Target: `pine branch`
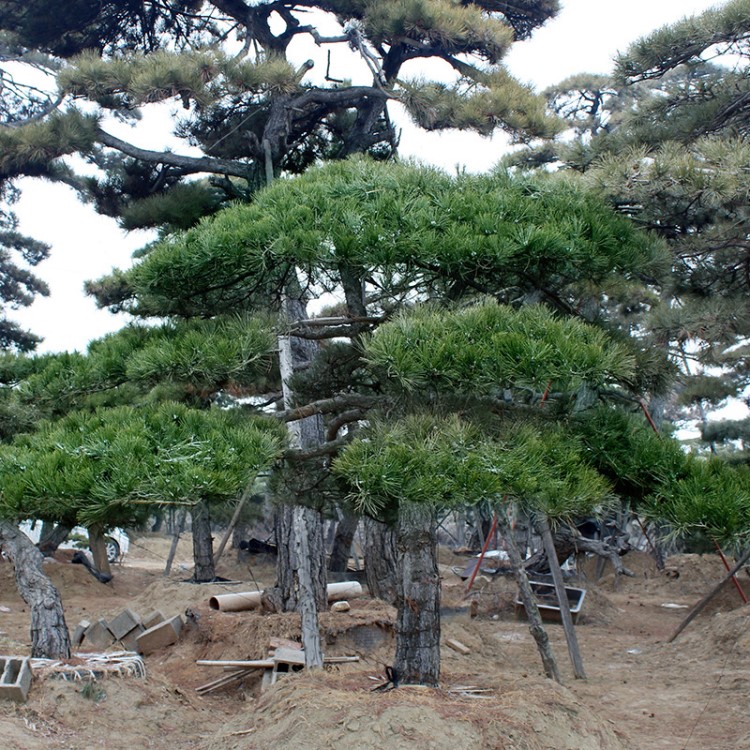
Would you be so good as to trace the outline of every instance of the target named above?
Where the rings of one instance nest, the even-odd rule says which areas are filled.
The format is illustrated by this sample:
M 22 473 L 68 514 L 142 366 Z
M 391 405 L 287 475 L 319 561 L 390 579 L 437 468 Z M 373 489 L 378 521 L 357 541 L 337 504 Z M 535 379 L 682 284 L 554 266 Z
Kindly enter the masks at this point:
M 346 435 L 335 440 L 326 442 L 309 449 L 292 450 L 288 450 L 283 453 L 283 458 L 292 461 L 303 461 L 324 456 L 333 455 L 337 453 L 351 441 L 350 437 Z
M 249 164 L 210 157 L 193 157 L 175 154 L 168 151 L 160 152 L 143 149 L 118 138 L 98 128 L 97 133 L 97 138 L 103 145 L 108 146 L 134 158 L 153 163 L 159 163 L 177 167 L 188 173 L 197 173 L 204 172 L 230 175 L 247 179 L 252 177 L 253 166 Z
M 339 394 L 333 397 L 312 402 L 303 406 L 276 413 L 272 416 L 284 422 L 295 421 L 319 414 L 332 413 L 348 407 L 367 409 L 377 404 L 382 400 L 376 397 L 353 393 Z

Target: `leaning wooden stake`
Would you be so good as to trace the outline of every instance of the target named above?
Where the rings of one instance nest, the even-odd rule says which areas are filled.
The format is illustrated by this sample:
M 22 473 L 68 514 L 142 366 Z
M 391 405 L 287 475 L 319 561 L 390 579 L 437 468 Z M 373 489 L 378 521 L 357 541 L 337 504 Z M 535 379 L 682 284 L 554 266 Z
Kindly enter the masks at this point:
M 163 575 L 167 578 L 170 574 L 180 537 L 185 525 L 187 513 L 187 509 L 183 508 L 181 511 L 177 527 L 173 536 Z
M 232 517 L 218 548 L 214 556 L 214 564 L 217 564 L 222 556 L 229 539 L 233 533 L 234 529 L 239 521 L 240 514 L 251 493 L 253 485 L 252 480 L 245 489 L 238 502 Z
M 741 568 L 750 558 L 750 547 L 741 557 L 734 567 L 707 595 L 696 604 L 667 642 L 671 644 L 687 626 L 706 606 L 718 593 L 722 588 Z
M 546 516 L 541 515 L 537 521 L 537 525 L 540 531 L 557 595 L 560 613 L 569 653 L 574 670 L 574 674 L 577 679 L 586 679 L 585 673 L 576 635 L 563 578 L 554 545 L 554 540 Z
M 506 541 L 507 550 L 519 588 L 519 594 L 524 606 L 529 624 L 529 629 L 536 643 L 546 676 L 561 684 L 561 679 L 556 661 L 532 590 L 526 572 L 521 556 L 510 529 L 502 513 L 500 522 Z

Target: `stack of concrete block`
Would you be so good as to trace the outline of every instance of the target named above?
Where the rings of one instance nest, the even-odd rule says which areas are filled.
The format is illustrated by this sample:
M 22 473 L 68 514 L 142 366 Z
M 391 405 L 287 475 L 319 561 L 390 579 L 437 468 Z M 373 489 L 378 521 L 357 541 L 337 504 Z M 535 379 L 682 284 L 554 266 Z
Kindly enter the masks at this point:
M 16 702 L 25 702 L 30 688 L 32 676 L 29 658 L 23 657 L 0 656 L 0 700 L 10 700 Z
M 149 654 L 177 642 L 184 623 L 180 615 L 168 619 L 159 611 L 155 611 L 143 618 L 131 610 L 126 608 L 115 617 L 108 621 L 101 619 L 93 623 L 86 620 L 80 622 L 74 632 L 72 639 L 74 646 L 92 646 L 99 650 L 105 650 L 116 644 L 128 651 L 136 651 L 141 654 Z

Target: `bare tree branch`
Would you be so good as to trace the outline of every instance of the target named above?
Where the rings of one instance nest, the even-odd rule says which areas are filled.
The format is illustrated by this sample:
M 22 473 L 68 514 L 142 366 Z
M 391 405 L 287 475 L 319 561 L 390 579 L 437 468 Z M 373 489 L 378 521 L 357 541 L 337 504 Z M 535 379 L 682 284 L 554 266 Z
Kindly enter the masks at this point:
M 160 152 L 148 150 L 137 147 L 110 134 L 99 128 L 98 133 L 98 140 L 104 145 L 115 149 L 134 158 L 154 163 L 159 163 L 171 165 L 192 173 L 201 172 L 230 175 L 247 179 L 251 177 L 254 166 L 237 161 L 232 161 L 210 157 L 195 157 L 180 155 L 167 151 Z
M 371 408 L 381 401 L 378 397 L 354 393 L 342 393 L 329 398 L 315 401 L 300 407 L 290 409 L 274 414 L 276 418 L 284 422 L 297 421 L 318 414 L 330 413 L 353 407 L 363 409 Z

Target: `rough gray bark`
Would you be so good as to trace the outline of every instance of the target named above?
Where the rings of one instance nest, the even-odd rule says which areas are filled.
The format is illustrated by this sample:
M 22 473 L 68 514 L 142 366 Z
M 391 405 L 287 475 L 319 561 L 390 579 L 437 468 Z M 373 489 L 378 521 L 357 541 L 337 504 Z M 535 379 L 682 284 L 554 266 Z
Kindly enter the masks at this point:
M 529 624 L 529 629 L 534 639 L 541 658 L 544 670 L 547 677 L 561 683 L 559 671 L 540 612 L 528 579 L 520 552 L 515 541 L 513 532 L 504 520 L 504 516 L 501 512 L 498 516 L 503 529 L 508 553 L 519 589 L 519 594 L 524 606 Z
M 323 658 L 318 620 L 319 603 L 316 599 L 317 590 L 312 575 L 310 562 L 313 556 L 307 544 L 312 540 L 317 540 L 316 536 L 307 534 L 308 523 L 315 521 L 312 517 L 317 512 L 303 506 L 294 506 L 292 513 L 292 520 L 294 544 L 293 555 L 293 563 L 299 588 L 297 608 L 301 618 L 302 641 L 305 652 L 305 668 L 322 668 Z M 322 542 L 322 524 L 320 524 Z
M 112 574 L 111 567 L 107 556 L 106 541 L 102 526 L 97 524 L 88 527 L 89 545 L 93 559 L 94 566 L 99 573 L 111 576 Z
M 396 531 L 393 527 L 368 517 L 363 519 L 364 535 L 364 550 L 366 582 L 371 596 L 395 605 L 397 600 L 398 583 L 397 578 L 397 564 Z
M 67 539 L 72 529 L 71 527 L 61 523 L 57 524 L 45 521 L 42 525 L 38 547 L 44 557 L 52 557 L 55 553 L 60 545 Z
M 397 544 L 399 578 L 397 604 L 396 651 L 394 666 L 398 681 L 402 684 L 418 684 L 438 687 L 440 672 L 440 581 L 437 563 L 436 515 L 435 509 L 425 504 L 403 503 L 399 509 Z
M 275 514 L 275 523 L 277 547 L 277 576 L 276 585 L 278 603 L 271 608 L 279 607 L 282 611 L 299 611 L 300 600 L 299 567 L 302 561 L 293 553 L 296 547 L 294 517 L 295 506 L 284 503 L 279 505 Z M 317 553 L 324 548 L 322 515 L 314 509 L 300 506 L 304 512 L 305 523 L 304 529 L 308 539 L 308 566 L 316 603 L 318 609 L 325 609 L 327 604 L 325 556 Z
M 275 518 L 277 549 L 277 581 L 274 590 L 268 593 L 264 601 L 281 607 L 286 611 L 298 610 L 303 618 L 302 635 L 307 667 L 322 666 L 318 611 L 327 603 L 322 515 L 313 508 L 283 504 L 277 510 Z M 285 409 L 293 406 L 294 396 L 288 382 L 293 374 L 308 367 L 317 352 L 318 344 L 295 336 L 279 336 L 279 359 Z M 324 442 L 324 428 L 322 416 L 317 414 L 287 423 L 291 446 L 297 449 L 315 448 Z M 305 302 L 293 278 L 287 285 L 284 305 L 287 322 L 292 323 L 306 318 Z
M 213 552 L 213 543 L 211 531 L 210 510 L 207 502 L 201 500 L 192 508 L 192 526 L 194 570 L 193 580 L 197 583 L 209 582 L 214 580 L 216 576 Z
M 31 657 L 36 658 L 65 659 L 70 658 L 71 651 L 70 640 L 61 599 L 58 591 L 42 570 L 43 555 L 22 532 L 8 522 L 0 521 L 0 546 L 9 556 L 13 562 L 18 592 L 30 608 L 31 616 L 30 630 L 32 646 Z
M 354 538 L 359 522 L 359 516 L 354 513 L 346 511 L 342 513 L 342 518 L 337 524 L 330 557 L 329 561 L 328 570 L 334 572 L 347 572 L 350 554 Z
M 554 583 L 559 605 L 559 609 L 568 647 L 569 653 L 574 670 L 574 674 L 577 679 L 586 679 L 585 673 L 572 617 L 569 606 L 561 569 L 555 551 L 554 540 L 546 517 L 542 515 L 537 521 L 537 526 L 540 532 L 550 565 L 550 569 Z

